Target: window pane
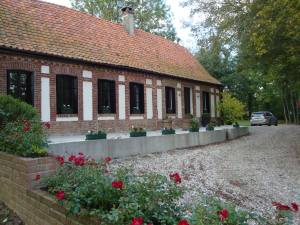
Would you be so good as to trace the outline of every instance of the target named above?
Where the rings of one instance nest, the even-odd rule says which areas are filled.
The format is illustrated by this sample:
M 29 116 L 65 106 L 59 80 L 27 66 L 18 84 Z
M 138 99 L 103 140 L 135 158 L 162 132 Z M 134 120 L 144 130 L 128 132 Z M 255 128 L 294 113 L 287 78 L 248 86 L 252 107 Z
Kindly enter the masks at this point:
M 209 93 L 207 92 L 202 92 L 203 100 L 203 112 L 206 113 L 210 113 L 210 108 Z
M 176 109 L 175 92 L 175 88 L 170 87 L 166 87 L 165 89 L 166 103 L 166 113 L 171 114 L 172 114 L 176 113 Z
M 185 114 L 190 114 L 190 107 L 191 109 L 190 100 L 190 88 L 185 87 L 184 90 L 184 100 L 185 110 Z
M 130 83 L 130 113 L 133 114 L 143 114 L 144 112 L 144 86 L 143 84 L 135 83 Z
M 57 110 L 57 114 L 77 114 L 78 112 L 78 97 L 77 82 L 77 78 L 72 76 L 66 75 L 57 75 L 56 84 L 56 92 Z
M 32 77 L 32 73 L 27 71 L 15 70 L 11 71 L 8 71 L 7 78 L 7 93 L 12 96 L 16 98 L 20 99 L 28 103 L 29 104 L 33 105 L 33 92 Z
M 115 82 L 110 80 L 105 80 L 102 79 L 98 80 L 98 112 L 102 114 L 109 113 L 115 113 L 115 108 L 116 110 L 115 103 Z

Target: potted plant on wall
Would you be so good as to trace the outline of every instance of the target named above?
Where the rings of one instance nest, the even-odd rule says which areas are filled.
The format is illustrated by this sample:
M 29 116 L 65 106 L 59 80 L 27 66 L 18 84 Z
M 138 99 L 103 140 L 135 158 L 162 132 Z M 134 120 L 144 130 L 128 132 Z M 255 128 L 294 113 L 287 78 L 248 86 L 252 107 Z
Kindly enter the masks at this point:
M 168 135 L 175 134 L 175 130 L 171 127 L 172 128 L 164 128 L 162 131 L 162 135 Z
M 203 127 L 206 127 L 210 122 L 211 118 L 210 113 L 203 113 L 201 119 L 201 123 Z
M 147 132 L 142 128 L 133 127 L 131 131 L 130 132 L 130 137 L 141 137 L 146 136 Z
M 105 139 L 107 138 L 107 134 L 105 132 L 100 130 L 101 131 L 96 132 L 90 131 L 86 134 L 86 140 L 94 140 L 101 139 Z
M 189 131 L 192 132 L 199 132 L 199 123 L 198 118 L 194 117 L 191 119 Z

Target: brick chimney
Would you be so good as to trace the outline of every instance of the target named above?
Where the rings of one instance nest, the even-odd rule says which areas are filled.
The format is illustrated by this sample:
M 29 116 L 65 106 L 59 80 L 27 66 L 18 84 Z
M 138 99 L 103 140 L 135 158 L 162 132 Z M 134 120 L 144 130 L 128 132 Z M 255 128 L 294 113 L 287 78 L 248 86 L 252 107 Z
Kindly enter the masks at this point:
M 122 13 L 122 23 L 124 27 L 127 31 L 129 34 L 130 35 L 134 35 L 134 12 L 132 7 L 127 7 L 129 6 L 125 7 L 124 7 L 121 9 Z

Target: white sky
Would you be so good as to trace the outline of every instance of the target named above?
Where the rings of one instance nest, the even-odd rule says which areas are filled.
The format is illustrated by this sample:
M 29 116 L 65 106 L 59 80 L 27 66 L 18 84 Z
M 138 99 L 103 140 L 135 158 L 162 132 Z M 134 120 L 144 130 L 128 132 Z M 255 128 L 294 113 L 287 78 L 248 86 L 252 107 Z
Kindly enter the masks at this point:
M 178 36 L 181 40 L 180 44 L 187 48 L 191 51 L 194 52 L 196 48 L 196 42 L 194 38 L 192 37 L 191 32 L 189 28 L 185 28 L 183 27 L 183 23 L 184 21 L 188 21 L 190 20 L 189 13 L 189 9 L 180 7 L 180 1 L 182 0 L 166 0 L 166 2 L 171 8 L 171 9 L 173 16 L 173 22 L 176 29 L 177 33 Z M 61 5 L 68 6 L 66 7 L 71 7 L 71 4 L 69 0 L 42 0 L 45 1 L 50 2 Z

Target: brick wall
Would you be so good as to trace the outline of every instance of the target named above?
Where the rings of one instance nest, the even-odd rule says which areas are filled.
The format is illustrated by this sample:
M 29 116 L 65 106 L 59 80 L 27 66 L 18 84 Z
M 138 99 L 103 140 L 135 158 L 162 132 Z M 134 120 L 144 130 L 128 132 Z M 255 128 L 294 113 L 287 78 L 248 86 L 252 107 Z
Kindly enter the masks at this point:
M 99 222 L 92 218 L 84 217 L 67 216 L 66 210 L 56 202 L 54 198 L 47 193 L 36 189 L 39 185 L 35 179 L 36 174 L 40 174 L 41 176 L 48 176 L 54 173 L 57 166 L 57 163 L 55 159 L 51 157 L 37 158 L 34 159 L 30 158 L 23 158 L 0 152 L 0 199 L 22 219 L 26 225 L 99 225 Z
M 157 118 L 157 80 L 161 80 L 162 86 L 163 118 L 167 118 L 165 107 L 165 101 L 164 86 L 173 86 L 176 90 L 181 90 L 181 97 L 183 118 L 178 118 L 177 113 L 174 117 L 174 121 L 173 126 L 182 128 L 185 115 L 184 112 L 184 102 L 183 87 L 191 87 L 193 91 L 193 112 L 196 112 L 195 86 L 199 86 L 201 90 L 201 113 L 202 111 L 202 91 L 206 91 L 210 93 L 211 88 L 215 89 L 219 87 L 198 82 L 164 76 L 143 73 L 130 70 L 122 70 L 114 68 L 96 66 L 94 65 L 81 64 L 70 61 L 64 61 L 50 58 L 46 58 L 4 53 L 0 53 L 0 94 L 6 94 L 7 90 L 7 70 L 16 69 L 32 71 L 34 74 L 34 106 L 41 112 L 41 77 L 48 77 L 50 80 L 50 110 L 51 126 L 50 133 L 84 133 L 90 130 L 97 130 L 97 128 L 105 130 L 109 132 L 120 131 L 125 131 L 130 129 L 132 125 L 144 127 L 150 130 L 161 128 L 162 121 Z M 57 121 L 56 106 L 56 74 L 66 74 L 78 77 L 78 116 L 78 121 L 66 122 Z M 115 120 L 98 120 L 98 116 L 97 81 L 99 78 L 114 80 L 116 83 L 116 115 L 111 115 Z M 136 82 L 144 84 L 145 98 L 145 113 L 142 120 L 134 120 L 130 119 L 129 97 L 129 82 Z M 91 81 L 93 88 L 92 99 L 93 97 L 93 121 L 83 121 L 83 104 L 82 81 Z M 118 94 L 118 84 L 125 84 L 126 106 L 126 120 L 118 120 L 119 115 Z M 153 119 L 146 119 L 146 86 L 147 88 L 146 79 L 152 79 L 152 85 Z M 82 75 L 84 69 L 92 72 L 92 79 L 82 77 Z M 50 74 L 41 74 L 41 67 L 42 65 L 49 66 Z M 119 81 L 120 75 L 125 77 L 125 82 Z M 178 83 L 181 83 L 181 88 L 178 88 Z

